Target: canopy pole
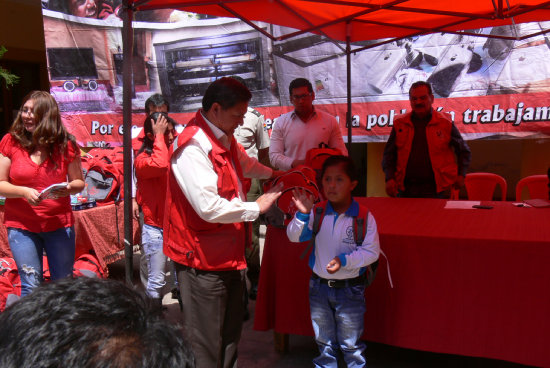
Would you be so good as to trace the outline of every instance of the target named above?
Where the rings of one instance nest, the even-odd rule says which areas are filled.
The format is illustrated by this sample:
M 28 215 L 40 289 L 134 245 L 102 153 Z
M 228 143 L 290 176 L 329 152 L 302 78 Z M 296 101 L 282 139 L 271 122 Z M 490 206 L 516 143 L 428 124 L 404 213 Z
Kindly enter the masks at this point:
M 351 96 L 351 47 L 350 43 L 351 37 L 351 25 L 350 21 L 346 21 L 346 62 L 347 66 L 346 70 L 347 76 L 347 103 L 346 124 L 348 135 L 347 144 L 348 154 L 351 154 L 352 134 L 352 130 L 351 111 L 352 107 Z
M 129 0 L 123 0 L 122 14 L 123 24 L 122 32 L 123 32 L 123 105 L 123 151 L 124 157 L 123 166 L 125 175 L 124 176 L 124 243 L 125 265 L 125 280 L 128 285 L 133 285 L 133 261 L 132 196 L 132 172 L 131 149 L 132 106 L 133 84 L 132 56 L 133 54 L 133 27 L 132 29 L 133 10 L 129 5 Z

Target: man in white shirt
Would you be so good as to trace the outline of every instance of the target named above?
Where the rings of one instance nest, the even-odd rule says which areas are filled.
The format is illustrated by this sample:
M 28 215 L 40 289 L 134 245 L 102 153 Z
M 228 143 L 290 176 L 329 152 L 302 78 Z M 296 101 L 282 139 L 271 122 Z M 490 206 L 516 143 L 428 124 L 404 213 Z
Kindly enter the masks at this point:
M 292 81 L 289 86 L 290 99 L 295 109 L 291 112 L 281 115 L 277 120 L 272 132 L 269 155 L 272 166 L 285 171 L 304 163 L 307 151 L 312 148 L 318 148 L 321 143 L 325 143 L 329 147 L 338 149 L 347 156 L 347 150 L 344 143 L 339 125 L 334 117 L 313 107 L 315 96 L 311 83 L 307 79 L 299 78 Z
M 246 202 L 245 176 L 266 179 L 280 174 L 249 157 L 241 146 L 237 144 L 233 135 L 236 128 L 243 123 L 251 95 L 244 85 L 232 78 L 220 78 L 208 87 L 202 101 L 203 107 L 187 125 L 185 130 L 174 140 L 166 203 L 164 226 L 164 253 L 175 262 L 183 302 L 184 330 L 192 345 L 198 367 L 237 367 L 237 348 L 242 328 L 243 298 L 246 263 L 244 256 L 245 244 L 250 241 L 250 224 L 269 208 L 280 195 L 280 187 L 259 197 L 255 202 Z

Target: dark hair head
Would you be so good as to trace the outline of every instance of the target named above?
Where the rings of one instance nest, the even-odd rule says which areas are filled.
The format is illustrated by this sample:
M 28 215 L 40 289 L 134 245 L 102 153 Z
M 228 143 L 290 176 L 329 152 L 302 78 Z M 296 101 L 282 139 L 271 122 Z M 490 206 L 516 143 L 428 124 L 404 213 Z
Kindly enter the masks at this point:
M 292 94 L 292 90 L 298 88 L 303 87 L 307 87 L 307 88 L 310 93 L 314 91 L 312 85 L 309 80 L 308 80 L 304 78 L 297 78 L 292 81 L 289 86 L 289 93 L 290 97 Z
M 433 94 L 431 84 L 425 81 L 418 81 L 414 83 L 413 83 L 410 88 L 409 91 L 409 97 L 414 89 L 419 87 L 424 86 L 428 89 L 429 95 L 433 96 Z
M 151 107 L 153 106 L 157 107 L 161 107 L 166 104 L 167 110 L 169 110 L 169 102 L 160 94 L 157 93 L 152 95 L 146 100 L 145 105 L 145 111 L 148 116 L 151 112 Z
M 208 112 L 214 103 L 217 103 L 225 110 L 233 107 L 239 103 L 251 101 L 250 100 L 252 96 L 248 88 L 236 79 L 229 77 L 223 77 L 211 83 L 208 87 L 202 99 L 202 106 L 204 111 Z
M 69 140 L 75 140 L 70 136 L 62 122 L 58 104 L 50 93 L 43 91 L 32 91 L 24 97 L 19 111 L 10 131 L 12 135 L 21 145 L 26 150 L 31 154 L 38 147 L 43 147 L 47 152 L 49 157 L 55 162 L 53 155 L 57 153 L 63 154 Z M 38 125 L 31 134 L 25 129 L 22 117 L 23 106 L 30 100 L 33 100 L 33 113 Z
M 321 177 L 322 179 L 328 167 L 342 165 L 343 169 L 352 182 L 358 180 L 356 171 L 355 166 L 353 161 L 350 157 L 342 155 L 333 155 L 335 156 L 330 156 L 324 161 L 321 172 Z
M 141 367 L 157 367 L 166 368 L 195 366 L 192 354 L 180 331 L 173 325 L 161 319 L 159 313 L 152 312 L 153 307 L 148 298 L 131 289 L 124 284 L 113 280 L 81 277 L 76 279 L 68 278 L 43 284 L 31 293 L 9 307 L 0 316 L 0 327 L 2 331 L 0 335 L 0 366 L 4 368 L 35 367 L 50 367 L 83 368 L 102 367 L 106 368 Z
M 146 135 L 149 133 L 154 134 L 152 120 L 156 123 L 158 119 L 162 116 L 166 118 L 168 123 L 172 125 L 173 128 L 175 128 L 177 124 L 174 120 L 165 113 L 161 112 L 155 112 L 146 117 L 143 124 L 143 128 L 145 134 L 142 146 L 137 152 L 136 156 L 144 151 L 150 155 L 152 153 L 154 144 L 154 140 L 152 140 Z
M 248 88 L 246 81 L 241 77 L 237 75 L 234 75 L 229 77 L 235 79 L 241 83 L 246 87 Z

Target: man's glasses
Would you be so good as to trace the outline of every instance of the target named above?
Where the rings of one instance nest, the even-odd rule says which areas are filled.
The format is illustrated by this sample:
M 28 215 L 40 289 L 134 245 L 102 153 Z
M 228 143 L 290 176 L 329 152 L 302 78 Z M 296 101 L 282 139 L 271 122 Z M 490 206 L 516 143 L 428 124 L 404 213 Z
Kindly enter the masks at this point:
M 291 96 L 293 100 L 297 100 L 298 101 L 309 97 L 313 94 L 310 93 L 306 93 L 308 94 L 297 95 L 293 95 Z

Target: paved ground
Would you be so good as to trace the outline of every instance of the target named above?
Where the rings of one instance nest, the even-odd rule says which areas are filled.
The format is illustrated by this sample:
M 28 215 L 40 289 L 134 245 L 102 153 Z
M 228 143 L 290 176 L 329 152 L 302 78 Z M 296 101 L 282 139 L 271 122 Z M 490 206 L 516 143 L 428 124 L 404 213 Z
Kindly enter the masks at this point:
M 312 367 L 312 359 L 317 355 L 317 349 L 313 337 L 290 335 L 289 353 L 281 354 L 275 351 L 272 331 L 262 332 L 253 330 L 254 306 L 254 301 L 250 301 L 249 309 L 252 317 L 244 323 L 242 336 L 239 348 L 239 368 L 281 368 L 286 367 L 291 368 Z M 443 354 L 430 353 L 398 348 L 380 344 L 367 342 L 367 360 L 369 368 L 505 368 L 518 368 L 526 366 L 500 361 Z M 166 306 L 165 317 L 176 324 L 180 324 L 182 316 L 177 301 L 171 298 L 171 294 L 167 293 L 162 302 Z M 110 277 L 124 280 L 124 261 L 122 260 L 109 266 Z M 134 283 L 138 283 L 139 254 L 134 259 Z

